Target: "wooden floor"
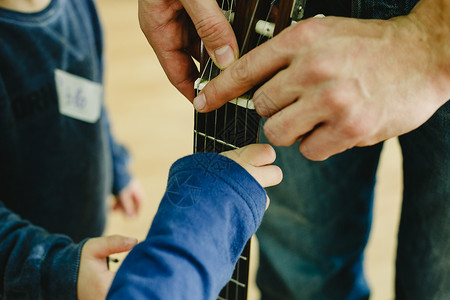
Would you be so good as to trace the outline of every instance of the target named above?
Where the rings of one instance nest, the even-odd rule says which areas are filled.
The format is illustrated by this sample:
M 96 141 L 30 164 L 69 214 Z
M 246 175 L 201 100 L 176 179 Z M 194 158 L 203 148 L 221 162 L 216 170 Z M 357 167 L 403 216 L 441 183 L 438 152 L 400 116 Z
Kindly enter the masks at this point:
M 106 98 L 113 122 L 113 129 L 118 139 L 127 145 L 133 156 L 133 169 L 136 176 L 142 183 L 146 193 L 146 197 L 142 212 L 136 219 L 128 220 L 115 213 L 111 214 L 108 224 L 106 234 L 118 233 L 144 239 L 154 214 L 165 188 L 169 167 L 176 158 L 192 153 L 192 137 L 193 111 L 191 105 L 168 82 L 156 58 L 140 30 L 137 21 L 137 1 L 121 0 L 97 0 L 99 11 L 103 19 L 106 47 Z M 395 256 L 396 237 L 402 184 L 400 168 L 401 160 L 397 141 L 389 141 L 386 145 L 383 153 L 376 193 L 374 224 L 366 256 L 366 273 L 372 289 L 372 299 L 384 300 L 393 298 L 393 267 Z M 258 299 L 258 293 L 253 286 L 249 299 Z

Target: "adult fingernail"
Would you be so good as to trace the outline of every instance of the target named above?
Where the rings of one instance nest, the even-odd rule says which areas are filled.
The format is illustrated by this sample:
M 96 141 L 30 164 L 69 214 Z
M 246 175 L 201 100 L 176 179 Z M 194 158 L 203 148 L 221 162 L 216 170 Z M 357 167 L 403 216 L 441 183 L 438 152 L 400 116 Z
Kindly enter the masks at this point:
M 230 46 L 227 45 L 216 50 L 215 51 L 214 53 L 218 66 L 222 68 L 228 67 L 234 60 L 234 55 L 233 51 Z
M 200 111 L 205 107 L 206 103 L 206 99 L 204 94 L 201 94 L 194 98 L 193 103 L 195 109 L 199 111 Z

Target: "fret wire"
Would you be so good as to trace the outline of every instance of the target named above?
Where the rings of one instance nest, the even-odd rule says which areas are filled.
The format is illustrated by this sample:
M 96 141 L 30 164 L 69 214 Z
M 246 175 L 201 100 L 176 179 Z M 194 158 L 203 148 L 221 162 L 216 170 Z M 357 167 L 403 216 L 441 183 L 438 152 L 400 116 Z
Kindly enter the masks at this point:
M 216 142 L 232 148 L 234 149 L 238 149 L 240 148 L 234 145 L 221 140 L 211 136 L 208 136 L 207 134 L 200 132 L 196 131 L 194 132 L 200 136 L 205 137 L 205 139 L 209 139 L 214 141 Z
M 238 281 L 238 280 L 233 279 L 229 280 L 234 283 L 238 286 L 245 288 L 246 286 L 245 284 Z

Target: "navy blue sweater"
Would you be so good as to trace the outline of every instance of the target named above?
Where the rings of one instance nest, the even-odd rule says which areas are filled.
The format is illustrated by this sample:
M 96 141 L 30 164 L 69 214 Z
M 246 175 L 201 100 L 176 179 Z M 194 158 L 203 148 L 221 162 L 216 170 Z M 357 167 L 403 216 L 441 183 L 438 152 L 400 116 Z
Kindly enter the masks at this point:
M 115 278 L 107 298 L 112 299 L 216 299 L 221 289 L 231 277 L 235 265 L 247 241 L 260 225 L 266 204 L 266 193 L 253 177 L 232 160 L 217 154 L 203 153 L 179 159 L 170 170 L 167 189 L 146 239 L 132 250 L 121 266 Z
M 122 147 L 115 143 L 109 131 L 109 123 L 100 98 L 99 105 L 99 118 L 90 123 L 61 113 L 55 74 L 55 70 L 60 70 L 93 82 L 101 88 L 102 80 L 102 36 L 94 5 L 91 0 L 52 0 L 50 5 L 41 12 L 29 14 L 0 9 L 0 270 L 0 298 L 17 299 L 75 299 L 79 259 L 82 243 L 74 245 L 87 237 L 98 236 L 103 232 L 106 212 L 105 201 L 113 189 L 117 192 L 127 184 L 130 178 L 124 169 L 128 156 Z

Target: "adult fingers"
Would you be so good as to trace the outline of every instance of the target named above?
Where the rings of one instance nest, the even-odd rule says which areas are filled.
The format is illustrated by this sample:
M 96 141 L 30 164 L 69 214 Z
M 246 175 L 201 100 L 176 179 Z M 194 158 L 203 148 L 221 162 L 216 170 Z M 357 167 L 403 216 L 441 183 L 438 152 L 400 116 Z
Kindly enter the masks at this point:
M 314 104 L 315 102 L 309 99 L 299 99 L 299 100 L 286 107 L 269 118 L 264 125 L 264 133 L 271 143 L 277 146 L 288 146 L 296 142 L 299 138 L 308 133 L 324 121 L 329 113 L 328 110 L 317 109 Z
M 344 138 L 341 134 L 336 133 L 335 126 L 328 124 L 323 124 L 317 128 L 312 131 L 309 135 L 304 138 L 300 144 L 299 149 L 302 154 L 307 158 L 311 160 L 317 161 L 321 161 L 325 160 L 332 155 L 340 153 L 354 146 L 348 141 L 350 140 Z
M 255 92 L 253 98 L 255 108 L 258 114 L 263 117 L 269 117 L 280 111 L 285 107 L 296 101 L 296 99 L 300 98 L 303 92 L 302 90 L 302 86 L 296 83 L 292 85 L 292 79 L 293 75 L 290 70 L 292 68 L 287 68 L 277 74 Z
M 238 58 L 239 51 L 235 35 L 229 22 L 215 0 L 181 0 L 181 2 L 188 13 L 196 29 L 199 36 L 202 40 L 210 56 L 216 64 L 219 67 L 223 69 L 230 65 L 234 60 Z
M 194 88 L 194 84 L 195 80 L 199 77 L 199 73 L 192 59 L 189 55 L 181 51 L 176 50 L 168 52 L 157 53 L 159 60 L 169 80 L 185 97 L 191 101 L 193 101 L 195 94 Z
M 194 99 L 194 82 L 198 76 L 198 71 L 190 55 L 184 49 L 189 48 L 191 52 L 195 52 L 194 45 L 198 45 L 198 37 L 192 36 L 193 26 L 181 3 L 177 1 L 171 1 L 170 6 L 167 0 L 156 0 L 148 1 L 140 0 L 138 11 L 140 26 L 148 41 L 153 48 L 170 82 L 184 95 L 191 101 Z
M 243 94 L 261 82 L 267 79 L 279 70 L 285 67 L 288 63 L 290 58 L 277 48 L 276 43 L 276 37 L 251 51 L 235 62 L 231 66 L 226 69 L 217 77 L 212 80 L 205 86 L 200 94 L 194 100 L 194 107 L 201 112 L 207 112 L 218 108 L 230 100 L 235 98 Z

